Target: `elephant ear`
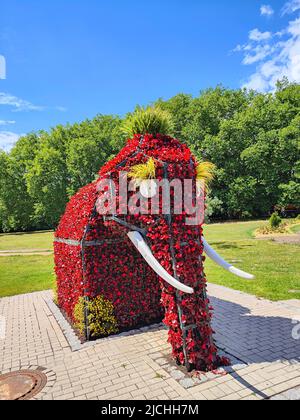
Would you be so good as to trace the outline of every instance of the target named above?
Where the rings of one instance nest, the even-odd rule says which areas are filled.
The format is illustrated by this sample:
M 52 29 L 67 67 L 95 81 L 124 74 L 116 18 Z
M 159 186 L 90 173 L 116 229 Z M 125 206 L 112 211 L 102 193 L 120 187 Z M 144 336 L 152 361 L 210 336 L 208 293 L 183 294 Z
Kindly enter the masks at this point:
M 143 180 L 154 179 L 156 174 L 156 168 L 155 159 L 151 158 L 144 164 L 139 164 L 131 167 L 130 171 L 128 174 L 129 177 L 136 180 Z
M 216 169 L 216 167 L 213 163 L 209 162 L 202 162 L 197 165 L 196 169 L 197 175 L 197 180 L 201 182 L 206 186 L 207 186 L 211 183 L 214 178 Z

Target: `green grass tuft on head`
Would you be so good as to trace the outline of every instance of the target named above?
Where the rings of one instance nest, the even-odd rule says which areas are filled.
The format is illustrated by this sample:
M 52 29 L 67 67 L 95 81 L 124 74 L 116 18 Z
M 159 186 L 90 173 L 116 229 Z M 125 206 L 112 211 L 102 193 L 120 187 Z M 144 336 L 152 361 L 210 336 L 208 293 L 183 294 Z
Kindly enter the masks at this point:
M 121 129 L 128 137 L 132 137 L 137 134 L 141 134 L 142 135 L 147 134 L 158 135 L 156 134 L 168 135 L 172 135 L 174 131 L 174 124 L 171 115 L 167 112 L 158 107 L 150 107 L 146 108 L 138 107 L 135 112 L 127 117 L 124 122 Z

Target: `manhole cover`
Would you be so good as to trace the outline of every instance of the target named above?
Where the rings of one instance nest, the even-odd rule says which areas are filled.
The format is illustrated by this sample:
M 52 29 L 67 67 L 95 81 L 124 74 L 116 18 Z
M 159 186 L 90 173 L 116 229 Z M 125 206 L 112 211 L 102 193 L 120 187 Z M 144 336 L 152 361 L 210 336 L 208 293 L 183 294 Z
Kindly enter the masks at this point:
M 47 382 L 47 376 L 43 372 L 39 371 L 22 370 L 20 371 L 12 372 L 0 376 L 0 400 L 21 400 L 30 399 L 38 393 L 43 389 Z

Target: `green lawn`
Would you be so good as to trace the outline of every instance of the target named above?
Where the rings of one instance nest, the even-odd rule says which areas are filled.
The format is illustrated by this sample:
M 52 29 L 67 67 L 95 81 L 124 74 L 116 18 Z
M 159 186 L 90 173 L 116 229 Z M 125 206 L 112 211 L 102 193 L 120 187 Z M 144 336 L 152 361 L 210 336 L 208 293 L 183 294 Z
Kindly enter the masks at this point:
M 204 233 L 208 241 L 227 261 L 240 268 L 255 275 L 255 280 L 245 280 L 235 276 L 219 267 L 208 258 L 205 263 L 205 269 L 208 281 L 269 299 L 274 300 L 300 299 L 300 260 L 299 256 L 300 246 L 289 244 L 280 244 L 270 241 L 254 239 L 253 234 L 254 230 L 267 222 L 261 221 L 229 224 L 231 223 L 210 225 L 205 227 Z
M 53 255 L 48 256 L 24 256 L 0 257 L 0 296 L 9 296 L 43 290 L 53 288 L 54 284 L 53 265 Z
M 207 240 L 222 256 L 239 268 L 252 273 L 256 276 L 255 280 L 244 280 L 232 275 L 217 266 L 207 258 L 205 265 L 205 269 L 208 281 L 250 293 L 255 295 L 273 300 L 300 299 L 300 261 L 299 257 L 300 245 L 281 244 L 265 240 L 258 240 L 254 238 L 253 233 L 258 227 L 266 223 L 265 221 L 253 221 L 249 222 L 216 224 L 205 226 L 204 233 Z M 0 296 L 7 296 L 51 288 L 54 282 L 53 267 L 53 256 L 21 256 L 19 257 L 0 257 Z M 0 250 L 13 249 L 52 249 L 53 232 L 39 232 L 34 233 L 15 235 L 0 235 Z
M 300 224 L 296 224 L 298 225 L 291 227 L 292 232 L 295 233 L 299 233 L 300 231 Z
M 226 286 L 253 294 L 257 296 L 273 300 L 300 299 L 300 262 L 299 255 L 300 247 L 296 245 L 280 244 L 269 241 L 248 240 L 250 241 L 226 242 L 213 243 L 214 248 L 229 262 L 232 262 L 235 266 L 255 275 L 255 280 L 245 280 L 235 276 L 217 266 L 207 258 L 206 263 L 206 273 L 207 277 L 210 282 Z M 291 293 L 291 291 L 297 291 L 297 293 Z
M 209 242 L 235 241 L 239 241 L 246 240 L 254 238 L 254 231 L 261 226 L 265 225 L 268 222 L 264 221 L 251 221 L 249 222 L 235 222 L 223 223 L 207 225 L 204 228 L 204 234 L 206 238 Z
M 52 250 L 53 248 L 53 232 L 32 232 L 28 233 L 6 234 L 0 234 L 0 251 L 7 250 L 31 249 L 35 249 Z

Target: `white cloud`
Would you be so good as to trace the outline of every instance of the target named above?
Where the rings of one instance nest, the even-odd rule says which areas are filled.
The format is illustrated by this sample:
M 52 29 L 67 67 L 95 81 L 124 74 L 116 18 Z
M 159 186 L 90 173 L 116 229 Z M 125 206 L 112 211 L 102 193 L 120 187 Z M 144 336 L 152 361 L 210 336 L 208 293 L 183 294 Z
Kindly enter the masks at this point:
M 0 126 L 11 125 L 16 123 L 16 121 L 10 120 L 0 120 Z
M 263 92 L 268 90 L 268 84 L 264 79 L 259 73 L 253 73 L 255 74 L 251 75 L 246 85 L 242 86 L 244 87 L 258 91 Z
M 243 60 L 243 64 L 246 65 L 250 65 L 258 62 L 265 59 L 267 56 L 271 54 L 272 50 L 272 48 L 268 45 L 259 45 L 257 46 L 249 49 L 249 53 L 246 53 Z M 244 51 L 248 51 L 245 49 L 249 46 L 245 46 L 247 47 L 244 47 Z
M 9 151 L 14 145 L 21 136 L 21 135 L 18 134 L 13 132 L 5 131 L 0 131 L 0 149 L 7 151 Z
M 0 55 L 0 79 L 6 79 L 6 61 L 4 56 Z
M 300 17 L 292 19 L 281 31 L 274 34 L 267 32 L 260 32 L 257 28 L 249 33 L 249 40 L 247 44 L 237 46 L 235 51 L 243 54 L 242 64 L 246 65 L 251 65 L 256 64 L 256 68 L 245 83 L 244 87 L 261 91 L 274 91 L 277 81 L 286 76 L 292 82 L 300 82 Z M 286 4 L 286 10 L 296 10 L 300 9 L 300 0 L 295 0 Z M 298 9 L 295 7 L 298 3 Z
M 31 102 L 24 100 L 12 95 L 8 94 L 9 93 L 0 92 L 0 105 L 4 105 L 13 107 L 15 112 L 16 111 L 40 111 L 44 110 L 44 107 L 40 106 L 33 105 Z
M 66 112 L 67 108 L 60 106 L 49 107 L 43 106 L 37 106 L 26 100 L 24 100 L 8 93 L 0 92 L 0 105 L 9 106 L 13 108 L 13 112 L 30 111 L 36 111 L 53 110 L 61 112 Z
M 274 12 L 273 8 L 269 5 L 262 5 L 260 9 L 261 15 L 266 16 L 271 16 L 275 13 Z
M 300 0 L 290 0 L 283 6 L 282 11 L 282 15 L 290 14 L 295 12 L 296 11 L 300 9 Z
M 272 36 L 271 32 L 260 32 L 257 28 L 250 31 L 249 35 L 249 39 L 252 41 L 257 41 L 257 42 L 269 40 Z

